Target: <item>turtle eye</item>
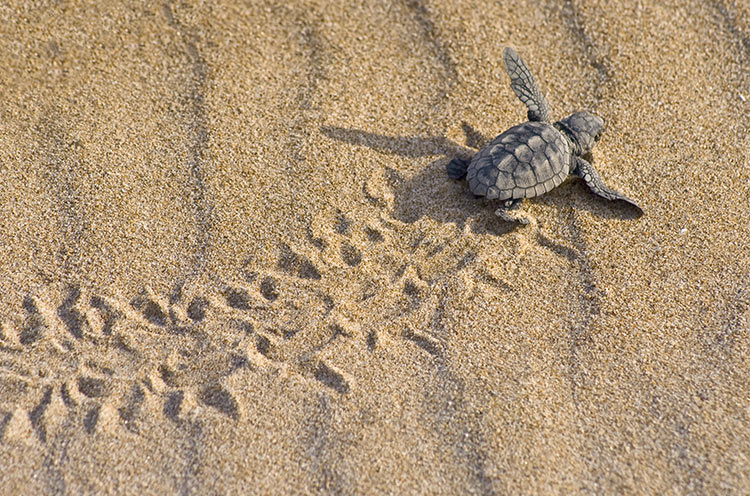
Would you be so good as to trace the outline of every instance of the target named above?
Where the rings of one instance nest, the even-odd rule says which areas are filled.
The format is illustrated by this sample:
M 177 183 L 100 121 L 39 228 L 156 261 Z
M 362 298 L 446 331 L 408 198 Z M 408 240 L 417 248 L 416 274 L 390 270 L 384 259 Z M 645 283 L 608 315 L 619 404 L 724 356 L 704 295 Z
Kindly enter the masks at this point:
M 601 137 L 601 133 L 597 133 L 594 137 L 594 141 L 597 142 L 599 141 Z

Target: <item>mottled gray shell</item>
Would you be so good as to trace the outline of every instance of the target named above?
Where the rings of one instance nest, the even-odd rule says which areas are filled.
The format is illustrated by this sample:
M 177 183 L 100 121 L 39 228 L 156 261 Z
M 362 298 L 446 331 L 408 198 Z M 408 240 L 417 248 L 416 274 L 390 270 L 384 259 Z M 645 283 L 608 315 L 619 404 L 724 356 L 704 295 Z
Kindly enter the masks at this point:
M 534 197 L 545 193 L 562 183 L 570 171 L 571 152 L 567 141 L 558 130 L 551 125 L 543 122 L 527 122 L 511 128 L 497 137 L 474 156 L 467 170 L 467 178 L 471 191 L 476 195 L 485 196 L 489 199 L 505 200 Z

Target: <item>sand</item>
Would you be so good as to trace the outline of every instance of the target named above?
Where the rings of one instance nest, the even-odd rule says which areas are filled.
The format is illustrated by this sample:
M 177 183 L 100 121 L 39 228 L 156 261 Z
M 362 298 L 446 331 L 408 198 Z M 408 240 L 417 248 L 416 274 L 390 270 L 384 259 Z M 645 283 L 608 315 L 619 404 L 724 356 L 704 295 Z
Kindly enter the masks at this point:
M 149 2 L 12 2 L 0 14 L 0 494 L 229 494 L 233 493 L 452 494 L 737 494 L 750 492 L 750 36 L 750 5 L 745 1 L 541 1 L 466 2 L 412 0 L 391 2 L 187 2 L 156 5 Z M 522 207 L 537 223 L 521 229 L 495 218 L 491 203 L 475 200 L 464 184 L 447 179 L 443 168 L 454 155 L 467 155 L 504 130 L 525 120 L 525 109 L 510 90 L 500 53 L 512 45 L 531 66 L 558 119 L 577 109 L 589 109 L 606 119 L 606 132 L 592 154 L 604 180 L 642 204 L 644 217 L 591 195 L 577 178 Z

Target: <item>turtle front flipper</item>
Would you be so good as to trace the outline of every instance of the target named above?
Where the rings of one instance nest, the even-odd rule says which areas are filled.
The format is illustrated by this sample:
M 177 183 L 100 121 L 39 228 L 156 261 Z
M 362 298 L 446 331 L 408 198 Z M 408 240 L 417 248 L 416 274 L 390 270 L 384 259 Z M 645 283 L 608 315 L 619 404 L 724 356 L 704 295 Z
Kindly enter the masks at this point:
M 606 186 L 600 176 L 589 162 L 579 157 L 576 157 L 576 166 L 573 172 L 584 180 L 591 191 L 604 198 L 610 200 L 621 200 L 631 205 L 636 208 L 640 215 L 644 213 L 637 203 L 617 191 Z
M 470 163 L 470 160 L 462 158 L 457 157 L 452 160 L 446 165 L 446 172 L 450 178 L 458 180 L 462 179 L 466 176 L 468 167 Z
M 520 100 L 528 107 L 528 117 L 530 121 L 550 122 L 550 111 L 548 103 L 538 87 L 529 68 L 517 53 L 512 48 L 508 47 L 504 49 L 503 57 L 506 69 L 511 81 L 511 87 Z

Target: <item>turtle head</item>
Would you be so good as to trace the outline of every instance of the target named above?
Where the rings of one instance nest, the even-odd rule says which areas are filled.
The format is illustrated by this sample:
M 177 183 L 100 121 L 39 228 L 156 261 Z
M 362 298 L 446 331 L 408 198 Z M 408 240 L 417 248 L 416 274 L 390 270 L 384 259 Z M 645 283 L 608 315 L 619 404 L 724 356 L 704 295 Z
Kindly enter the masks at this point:
M 586 111 L 581 111 L 572 114 L 568 117 L 556 123 L 555 126 L 571 139 L 576 155 L 583 155 L 589 152 L 595 144 L 600 138 L 604 128 L 604 123 L 603 119 Z

